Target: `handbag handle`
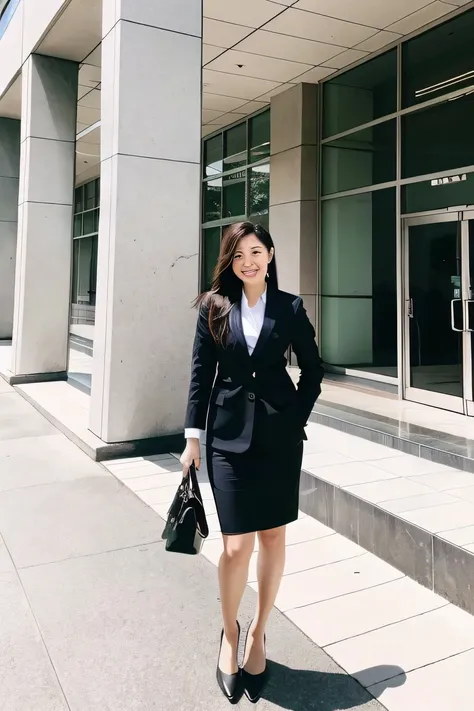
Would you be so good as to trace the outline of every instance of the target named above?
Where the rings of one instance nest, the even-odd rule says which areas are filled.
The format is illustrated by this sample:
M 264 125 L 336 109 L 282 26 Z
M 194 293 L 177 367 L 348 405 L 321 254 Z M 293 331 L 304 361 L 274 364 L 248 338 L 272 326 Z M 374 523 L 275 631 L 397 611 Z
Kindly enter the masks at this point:
M 200 505 L 197 510 L 198 524 L 204 538 L 207 538 L 209 534 L 209 530 L 203 507 L 202 497 L 198 481 L 196 469 L 194 462 L 190 466 L 187 479 L 188 479 L 188 484 L 192 490 Z

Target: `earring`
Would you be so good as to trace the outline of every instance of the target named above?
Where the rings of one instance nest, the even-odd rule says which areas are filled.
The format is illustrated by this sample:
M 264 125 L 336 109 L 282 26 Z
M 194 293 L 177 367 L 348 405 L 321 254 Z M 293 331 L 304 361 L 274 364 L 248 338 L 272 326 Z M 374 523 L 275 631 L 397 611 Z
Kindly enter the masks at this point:
M 268 271 L 265 277 L 265 278 L 268 282 L 269 278 L 269 274 Z

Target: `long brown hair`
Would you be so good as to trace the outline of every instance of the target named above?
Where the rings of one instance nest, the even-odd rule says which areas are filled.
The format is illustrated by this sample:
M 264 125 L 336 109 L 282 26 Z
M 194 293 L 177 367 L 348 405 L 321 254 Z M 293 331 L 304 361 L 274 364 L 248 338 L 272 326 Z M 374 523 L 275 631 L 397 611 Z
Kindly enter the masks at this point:
M 208 308 L 208 321 L 210 332 L 215 342 L 221 345 L 225 344 L 229 328 L 228 321 L 231 308 L 242 297 L 242 282 L 235 274 L 232 267 L 234 255 L 241 239 L 253 233 L 269 252 L 274 246 L 271 236 L 262 226 L 248 222 L 233 223 L 225 232 L 221 242 L 218 260 L 214 270 L 211 290 L 200 295 L 195 302 L 195 306 Z M 274 256 L 268 267 L 268 286 L 278 288 L 277 270 Z

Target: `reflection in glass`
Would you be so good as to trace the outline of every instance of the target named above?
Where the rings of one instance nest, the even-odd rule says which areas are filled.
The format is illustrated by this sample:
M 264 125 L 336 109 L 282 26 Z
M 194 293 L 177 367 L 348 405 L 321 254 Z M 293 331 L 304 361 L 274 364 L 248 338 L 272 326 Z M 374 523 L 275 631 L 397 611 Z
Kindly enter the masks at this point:
M 203 290 L 207 291 L 211 288 L 213 272 L 217 262 L 220 247 L 221 231 L 220 227 L 212 227 L 207 229 L 203 230 L 203 246 L 204 250 L 203 259 Z
M 211 177 L 222 172 L 223 166 L 223 157 L 222 134 L 220 134 L 206 141 L 204 145 L 204 173 L 205 177 Z
M 73 278 L 73 285 L 72 294 L 73 304 L 95 306 L 97 271 L 97 236 L 92 237 L 85 237 L 74 241 Z M 85 315 L 77 316 L 72 323 L 89 323 L 90 319 Z
M 99 181 L 95 180 L 84 185 L 84 210 L 90 210 L 98 206 L 99 203 L 98 198 L 98 187 Z
M 260 166 L 250 169 L 249 174 L 249 195 L 250 199 L 249 208 L 250 217 L 264 214 L 269 211 L 269 206 L 270 196 L 269 192 L 270 186 L 270 164 L 265 164 Z
M 402 117 L 402 174 L 404 178 L 433 173 L 474 165 L 474 143 L 473 138 L 474 112 L 474 93 L 429 108 L 411 113 Z
M 469 173 L 458 176 L 460 182 L 454 182 L 447 184 L 437 184 L 433 185 L 431 180 L 408 184 L 402 186 L 402 213 L 406 214 L 460 206 L 474 205 L 474 173 Z
M 208 222 L 222 219 L 221 218 L 222 188 L 222 178 L 211 180 L 203 183 L 203 192 L 204 210 L 203 221 Z
M 261 160 L 270 156 L 270 111 L 266 111 L 251 119 L 249 123 L 249 162 L 252 163 Z
M 323 84 L 323 138 L 340 133 L 373 120 L 395 112 L 397 107 L 397 52 L 395 49 L 342 74 Z
M 325 195 L 391 181 L 396 179 L 396 121 L 392 120 L 357 132 L 323 145 L 323 194 Z
M 241 217 L 246 216 L 246 185 L 245 170 L 226 176 L 223 180 L 223 219 Z
M 426 101 L 474 84 L 474 12 L 471 10 L 418 36 L 402 45 L 403 55 L 403 73 L 402 78 L 403 104 L 404 108 Z
M 99 208 L 82 213 L 83 215 L 83 230 L 82 234 L 86 235 L 98 232 L 99 218 Z
M 392 188 L 358 195 L 329 200 L 322 202 L 322 334 L 321 343 L 324 361 L 329 364 L 392 376 L 397 375 L 396 221 L 396 190 Z
M 77 237 L 83 234 L 83 218 L 82 214 L 79 214 L 74 216 L 74 220 L 73 237 Z
M 224 171 L 229 171 L 244 165 L 247 163 L 247 143 L 246 139 L 247 129 L 246 122 L 245 122 L 232 128 L 225 132 L 224 137 L 225 152 L 224 155 Z
M 462 362 L 462 333 L 453 330 L 451 320 L 451 304 L 453 299 L 459 299 L 456 304 L 461 306 L 461 268 L 459 222 L 448 222 L 413 226 L 409 228 L 409 292 L 413 307 L 413 318 L 410 318 L 410 353 L 411 387 L 461 397 L 463 393 Z M 456 325 L 462 329 L 462 306 L 460 323 Z
M 83 203 L 83 186 L 81 186 L 75 189 L 75 210 L 74 208 L 75 213 L 77 213 L 82 212 L 84 208 Z

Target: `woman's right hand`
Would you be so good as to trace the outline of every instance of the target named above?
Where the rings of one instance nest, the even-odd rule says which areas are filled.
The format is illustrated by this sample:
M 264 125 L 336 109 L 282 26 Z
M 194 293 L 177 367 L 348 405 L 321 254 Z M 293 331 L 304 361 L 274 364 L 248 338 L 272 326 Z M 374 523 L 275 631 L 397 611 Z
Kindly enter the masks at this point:
M 194 462 L 196 469 L 199 469 L 200 465 L 200 443 L 199 439 L 189 438 L 191 439 L 187 439 L 187 443 L 185 448 L 181 456 L 180 461 L 182 465 L 183 469 L 183 476 L 187 476 L 189 469 Z

